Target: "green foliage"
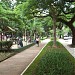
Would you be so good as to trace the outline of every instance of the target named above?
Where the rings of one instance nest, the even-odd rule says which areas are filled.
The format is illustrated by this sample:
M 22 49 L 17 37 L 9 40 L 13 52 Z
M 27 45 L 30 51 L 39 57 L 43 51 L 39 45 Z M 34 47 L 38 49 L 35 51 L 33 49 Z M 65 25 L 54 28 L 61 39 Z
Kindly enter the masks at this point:
M 52 37 L 49 38 L 53 41 L 54 38 Z
M 73 24 L 74 28 L 75 26 L 75 21 Z
M 60 49 L 60 46 L 61 46 L 58 42 L 58 46 L 59 48 L 54 49 L 56 48 L 50 48 L 52 47 L 48 48 L 50 45 L 51 44 L 52 46 L 52 44 L 51 42 L 48 46 L 46 50 L 47 50 L 46 54 L 43 56 L 38 65 L 34 75 L 36 74 L 37 75 L 74 75 L 75 73 L 75 69 L 74 71 L 75 67 L 75 63 L 74 65 L 75 61 L 71 55 L 66 51 L 66 49 L 61 47 Z
M 12 41 L 0 41 L 0 49 L 3 50 L 9 50 L 13 43 Z
M 13 11 L 9 9 L 6 9 L 2 6 L 5 4 L 1 3 L 0 4 L 0 15 L 4 15 L 3 16 L 5 15 L 6 17 L 6 14 L 13 14 L 14 12 Z
M 1 0 L 1 3 L 3 3 L 3 7 L 6 9 L 11 8 L 11 3 L 12 5 L 11 0 Z
M 59 17 L 60 18 L 61 18 L 65 20 L 66 21 L 70 21 L 72 18 L 75 12 L 73 11 L 75 11 L 75 7 L 72 7 L 75 5 L 74 1 L 72 4 L 70 1 L 70 0 L 67 1 L 63 0 L 16 0 L 16 6 L 15 3 L 13 5 L 13 0 L 1 0 L 0 5 L 0 25 L 8 25 L 15 27 L 13 28 L 18 28 L 20 30 L 25 30 L 25 28 L 32 32 L 33 35 L 35 29 L 36 29 L 36 32 L 37 30 L 40 35 L 42 32 L 46 34 L 47 35 L 51 34 L 50 33 L 50 29 L 52 29 L 54 18 L 57 22 Z M 36 24 L 35 28 L 32 26 L 33 24 L 33 22 L 28 22 L 28 20 L 32 19 L 36 16 L 43 18 L 41 17 L 44 16 L 50 16 L 45 18 L 46 19 L 40 19 L 40 21 L 35 22 L 35 26 Z M 6 24 L 6 23 L 5 19 L 6 20 L 9 22 Z M 27 18 L 26 20 L 24 19 L 26 16 Z M 53 18 L 53 22 L 52 20 Z M 42 20 L 44 21 L 41 21 Z
M 24 8 L 23 10 L 23 6 L 24 5 L 20 4 L 16 6 L 14 10 L 15 13 L 19 15 L 22 15 Z
M 62 45 L 62 43 L 61 45 L 58 41 L 57 44 L 57 48 L 53 48 L 52 45 L 53 47 L 53 41 L 51 41 L 51 42 L 47 44 L 47 45 L 42 51 L 40 54 L 31 65 L 23 75 L 74 75 L 75 73 L 75 60 L 70 54 Z

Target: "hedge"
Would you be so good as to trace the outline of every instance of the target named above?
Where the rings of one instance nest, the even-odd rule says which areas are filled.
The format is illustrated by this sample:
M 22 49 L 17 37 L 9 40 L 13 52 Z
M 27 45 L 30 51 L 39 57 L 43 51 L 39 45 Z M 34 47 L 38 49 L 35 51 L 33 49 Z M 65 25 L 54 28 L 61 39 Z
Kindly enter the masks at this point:
M 12 41 L 0 41 L 0 50 L 9 50 L 13 43 Z

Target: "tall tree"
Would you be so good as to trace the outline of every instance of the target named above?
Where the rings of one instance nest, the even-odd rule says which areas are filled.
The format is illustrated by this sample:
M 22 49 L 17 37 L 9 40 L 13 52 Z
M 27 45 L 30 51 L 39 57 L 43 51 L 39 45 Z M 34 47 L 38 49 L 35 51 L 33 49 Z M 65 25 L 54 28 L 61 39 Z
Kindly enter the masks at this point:
M 33 10 L 31 12 L 33 15 L 38 17 L 43 16 L 48 16 L 52 17 L 52 18 L 54 22 L 54 26 L 53 24 L 54 30 L 54 37 L 56 34 L 55 35 L 56 29 L 56 25 L 55 25 L 58 20 L 64 23 L 66 24 L 64 25 L 66 25 L 71 29 L 73 37 L 72 40 L 72 44 L 75 45 L 75 31 L 74 33 L 75 29 L 75 26 L 74 28 L 73 23 L 75 20 L 75 14 L 74 16 L 75 12 L 75 1 L 73 0 L 65 0 L 67 1 L 63 0 L 27 0 L 28 3 L 29 1 L 30 6 L 29 4 L 30 10 Z M 71 14 L 72 16 L 71 17 L 67 17 L 67 14 Z M 54 40 L 57 41 L 55 40 L 56 38 L 55 36 Z
M 75 45 L 75 28 L 73 24 L 75 21 L 75 1 L 74 0 L 70 0 L 64 1 L 66 0 L 60 0 L 60 2 L 59 0 L 57 4 L 59 5 L 59 9 L 60 8 L 62 13 L 60 13 L 58 20 L 62 22 L 70 28 L 72 32 L 72 45 Z
M 56 46 L 56 25 L 57 17 L 58 13 L 56 7 L 54 5 L 54 1 L 52 0 L 46 0 L 48 1 L 44 0 L 34 0 L 30 1 L 32 0 L 27 0 L 28 4 L 29 3 L 28 7 L 30 14 L 33 14 L 33 17 L 41 17 L 45 16 L 45 17 L 49 16 L 53 19 L 54 25 L 53 24 L 54 36 L 54 45 L 52 46 Z

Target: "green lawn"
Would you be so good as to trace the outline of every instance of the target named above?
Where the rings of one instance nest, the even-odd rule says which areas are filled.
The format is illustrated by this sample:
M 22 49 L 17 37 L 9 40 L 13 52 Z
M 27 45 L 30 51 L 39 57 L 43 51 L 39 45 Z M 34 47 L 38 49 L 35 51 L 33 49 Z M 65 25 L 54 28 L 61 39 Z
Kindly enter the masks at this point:
M 57 48 L 53 48 L 53 46 L 52 48 L 53 42 L 48 43 L 47 45 L 36 59 L 32 64 L 26 71 L 24 74 L 25 75 L 75 75 L 75 60 L 65 48 L 58 42 L 57 43 Z

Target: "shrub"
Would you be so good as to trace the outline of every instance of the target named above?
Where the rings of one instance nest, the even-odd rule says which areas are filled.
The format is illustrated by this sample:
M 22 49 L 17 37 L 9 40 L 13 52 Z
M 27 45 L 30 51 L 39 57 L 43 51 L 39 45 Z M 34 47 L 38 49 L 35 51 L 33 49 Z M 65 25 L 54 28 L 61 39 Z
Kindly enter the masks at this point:
M 13 43 L 12 41 L 0 41 L 0 50 L 9 50 Z
M 33 43 L 31 44 L 30 44 L 26 46 L 22 47 L 18 49 L 5 50 L 0 50 L 0 62 L 4 61 L 5 60 L 18 53 L 21 52 L 34 45 Z
M 49 39 L 53 40 L 55 38 L 52 37 Z

